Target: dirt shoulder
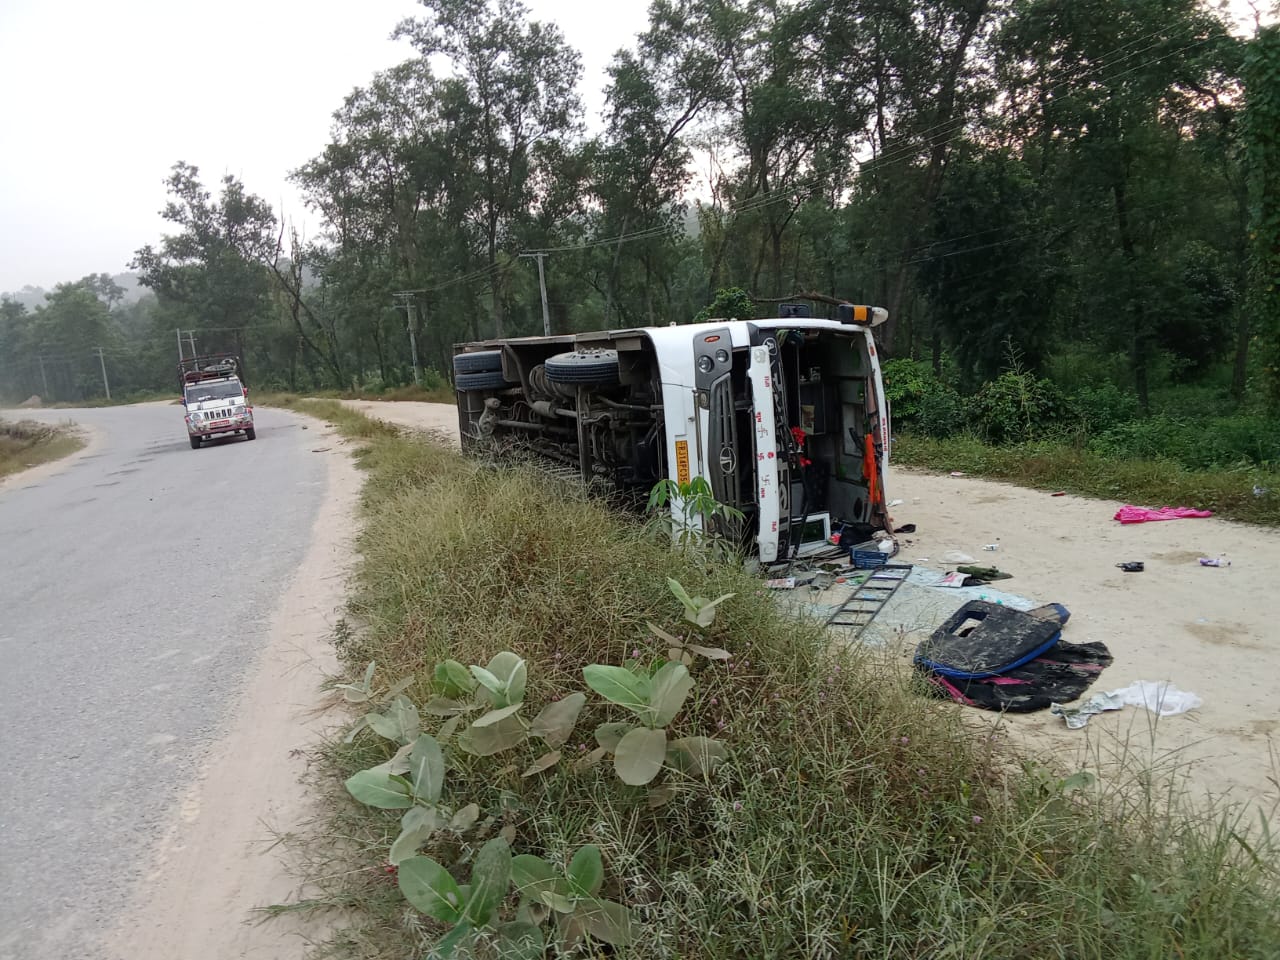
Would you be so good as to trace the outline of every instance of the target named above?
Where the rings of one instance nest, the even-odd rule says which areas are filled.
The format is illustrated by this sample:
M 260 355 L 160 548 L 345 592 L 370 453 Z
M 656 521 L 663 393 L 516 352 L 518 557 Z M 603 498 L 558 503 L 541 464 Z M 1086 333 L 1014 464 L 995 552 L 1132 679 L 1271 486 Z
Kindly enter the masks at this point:
M 342 405 L 367 415 L 412 430 L 425 432 L 456 447 L 459 443 L 458 434 L 458 409 L 451 404 L 410 401 L 389 402 L 385 401 L 342 400 Z
M 53 436 L 29 446 L 20 446 L 0 434 L 0 488 L 19 479 L 24 483 L 33 483 L 59 472 L 81 457 L 91 453 L 101 443 L 102 435 L 68 419 L 56 424 L 50 424 L 46 416 L 34 421 L 56 427 L 59 432 Z M 13 423 L 36 419 L 26 415 L 26 411 L 0 410 L 0 419 Z
M 1002 483 L 894 470 L 886 486 L 889 498 L 905 501 L 891 511 L 897 524 L 916 523 L 919 532 L 904 537 L 902 560 L 931 559 L 922 566 L 939 567 L 947 551 L 960 551 L 1015 575 L 995 586 L 1039 601 L 1064 603 L 1073 615 L 1062 637 L 1073 642 L 1103 641 L 1116 659 L 1092 690 L 1116 689 L 1138 680 L 1167 680 L 1202 697 L 1204 706 L 1190 713 L 1159 719 L 1144 709 L 1130 707 L 1094 718 L 1084 731 L 1071 731 L 1047 712 L 1005 716 L 1001 721 L 1029 750 L 1092 768 L 1124 752 L 1164 768 L 1183 767 L 1193 793 L 1209 792 L 1269 807 L 1280 801 L 1275 749 L 1280 732 L 1280 704 L 1273 692 L 1280 673 L 1280 646 L 1275 639 L 1274 572 L 1280 568 L 1280 531 L 1214 519 L 1186 519 L 1125 526 L 1112 519 L 1120 503 L 1051 494 Z M 1196 558 L 1222 555 L 1232 561 L 1230 568 L 1202 568 Z M 1143 573 L 1124 573 L 1115 564 L 1132 560 L 1146 563 Z M 985 552 L 982 545 L 999 542 L 998 551 Z
M 328 489 L 313 528 L 311 544 L 272 617 L 269 637 L 239 703 L 231 710 L 232 724 L 182 801 L 122 919 L 104 946 L 108 956 L 122 960 L 217 960 L 302 957 L 318 930 L 307 914 L 289 915 L 263 923 L 254 911 L 267 905 L 294 902 L 307 895 L 291 872 L 280 837 L 303 827 L 320 809 L 299 781 L 306 772 L 308 754 L 324 733 L 347 719 L 333 698 L 321 692 L 321 682 L 339 669 L 330 636 L 346 596 L 346 582 L 355 557 L 356 512 L 361 478 L 339 436 L 321 429 L 328 469 Z

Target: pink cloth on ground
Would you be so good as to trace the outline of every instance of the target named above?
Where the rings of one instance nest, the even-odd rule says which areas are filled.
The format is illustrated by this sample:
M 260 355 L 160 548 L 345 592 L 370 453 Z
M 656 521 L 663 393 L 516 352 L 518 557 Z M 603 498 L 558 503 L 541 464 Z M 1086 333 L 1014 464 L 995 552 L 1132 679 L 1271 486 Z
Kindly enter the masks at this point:
M 1165 507 L 1158 509 L 1143 508 L 1125 504 L 1117 512 L 1113 518 L 1124 524 L 1132 524 L 1153 521 L 1160 521 L 1185 518 L 1204 518 L 1213 516 L 1212 510 L 1198 510 L 1186 507 Z

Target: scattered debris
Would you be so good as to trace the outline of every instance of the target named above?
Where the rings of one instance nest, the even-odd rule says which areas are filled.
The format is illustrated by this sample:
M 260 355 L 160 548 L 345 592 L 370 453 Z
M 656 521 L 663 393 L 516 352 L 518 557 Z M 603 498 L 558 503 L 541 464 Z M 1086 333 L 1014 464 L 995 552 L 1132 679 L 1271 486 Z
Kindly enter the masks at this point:
M 891 508 L 904 504 L 904 500 L 900 499 L 896 499 L 891 501 L 886 505 Z
M 1231 565 L 1231 561 L 1222 557 L 1211 558 L 1205 557 L 1201 557 L 1198 561 L 1201 566 L 1208 567 L 1225 567 Z
M 1105 692 L 1094 695 L 1075 706 L 1066 706 L 1060 703 L 1052 703 L 1049 708 L 1051 715 L 1064 719 L 1068 729 L 1081 729 L 1087 725 L 1091 717 L 1106 711 L 1121 710 L 1125 704 L 1118 697 Z
M 850 639 L 857 639 L 913 571 L 911 565 L 895 564 L 885 564 L 855 587 L 850 594 L 828 617 L 825 625 L 844 628 L 852 631 Z
M 1066 491 L 1056 491 L 1051 494 L 1052 497 L 1062 497 L 1066 495 Z
M 915 533 L 917 529 L 916 523 L 907 523 L 893 530 L 894 534 L 904 534 Z
M 952 471 L 950 474 L 951 477 L 964 477 L 968 475 L 964 472 L 958 471 Z
M 943 561 L 952 564 L 960 564 L 973 563 L 976 559 L 960 551 L 950 551 L 943 555 Z
M 1000 580 L 1011 579 L 1012 575 L 1001 571 L 995 567 L 984 567 L 969 565 L 961 565 L 956 568 L 957 572 L 965 574 L 968 578 L 987 583 Z
M 313 448 L 310 452 L 316 453 L 327 452 L 331 448 L 327 447 L 321 447 L 319 448 Z
M 916 648 L 914 663 L 940 696 L 983 709 L 1023 712 L 1043 709 L 1078 698 L 1113 659 L 1103 643 L 1073 644 L 1061 641 L 1061 630 L 1071 615 L 1063 604 L 1048 604 L 1027 613 L 981 601 L 970 601 Z
M 1252 490 L 1253 496 L 1256 498 L 1260 498 L 1269 493 L 1269 489 L 1255 484 Z
M 796 587 L 796 577 L 785 577 L 783 578 L 775 578 L 766 580 L 764 586 L 769 589 L 790 590 Z
M 1117 520 L 1126 525 L 1145 522 L 1160 521 L 1187 518 L 1205 518 L 1213 516 L 1213 512 L 1208 510 L 1199 510 L 1187 507 L 1165 507 L 1157 509 L 1143 508 L 1126 504 L 1117 511 L 1113 519 Z
M 993 552 L 999 550 L 1000 544 L 998 543 L 983 544 L 983 551 Z
M 1125 688 L 1108 691 L 1109 696 L 1116 697 L 1125 705 L 1143 706 L 1162 717 L 1180 714 L 1197 708 L 1203 705 L 1201 698 L 1194 693 L 1180 690 L 1170 681 L 1136 681 Z
M 1126 572 L 1144 572 L 1144 562 L 1138 561 L 1129 561 L 1125 562 L 1117 563 L 1116 566 Z
M 959 572 L 954 572 L 945 574 L 935 585 L 940 587 L 953 588 L 960 588 L 966 586 L 967 575 Z

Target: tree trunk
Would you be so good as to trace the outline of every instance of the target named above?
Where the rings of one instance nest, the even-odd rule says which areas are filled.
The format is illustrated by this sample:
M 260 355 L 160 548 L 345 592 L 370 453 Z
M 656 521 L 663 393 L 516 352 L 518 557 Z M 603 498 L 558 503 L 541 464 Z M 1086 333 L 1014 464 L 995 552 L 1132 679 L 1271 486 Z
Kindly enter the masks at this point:
M 1132 343 L 1131 358 L 1136 390 L 1140 408 L 1145 415 L 1150 410 L 1148 367 L 1150 341 L 1143 300 L 1140 292 L 1131 288 L 1129 303 Z M 1121 149 L 1124 156 L 1121 169 L 1113 187 L 1119 236 L 1124 257 L 1131 270 L 1131 281 L 1136 279 L 1137 256 L 1128 215 L 1127 196 L 1127 148 L 1122 144 Z
M 924 182 L 916 208 L 918 213 L 908 221 L 911 225 L 925 223 L 942 187 L 948 143 L 955 137 L 954 123 L 955 99 L 959 73 L 978 27 L 989 6 L 989 0 L 975 0 L 970 8 L 945 72 L 937 97 L 938 107 L 931 126 L 929 160 Z M 903 240 L 901 260 L 889 285 L 886 306 L 889 316 L 877 338 L 883 350 L 892 355 L 898 314 L 902 308 L 911 267 L 907 262 L 916 239 L 916 230 L 908 227 Z

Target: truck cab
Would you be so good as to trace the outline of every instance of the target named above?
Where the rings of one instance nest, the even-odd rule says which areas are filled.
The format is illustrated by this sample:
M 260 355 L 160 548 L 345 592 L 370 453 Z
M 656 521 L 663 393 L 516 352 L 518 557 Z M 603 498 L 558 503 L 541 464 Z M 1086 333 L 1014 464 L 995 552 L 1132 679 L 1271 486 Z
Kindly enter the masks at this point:
M 764 563 L 782 561 L 826 545 L 833 533 L 846 532 L 848 544 L 889 528 L 884 492 L 888 463 L 890 422 L 872 330 L 888 317 L 884 309 L 846 304 L 837 308 L 835 320 L 811 318 L 802 304 L 785 304 L 783 317 L 758 321 L 714 320 L 704 323 L 457 344 L 453 361 L 463 449 L 472 452 L 524 452 L 575 469 L 581 478 L 640 504 L 659 480 L 668 479 L 685 488 L 696 475 L 706 481 L 718 501 L 739 511 L 743 520 L 719 531 Z M 684 517 L 680 502 L 674 502 L 673 521 L 697 526 L 701 519 Z
M 190 446 L 197 450 L 205 439 L 240 434 L 248 440 L 256 439 L 252 407 L 248 400 L 248 392 L 239 375 L 240 366 L 237 358 L 225 355 L 188 358 L 179 362 L 180 385 Z

